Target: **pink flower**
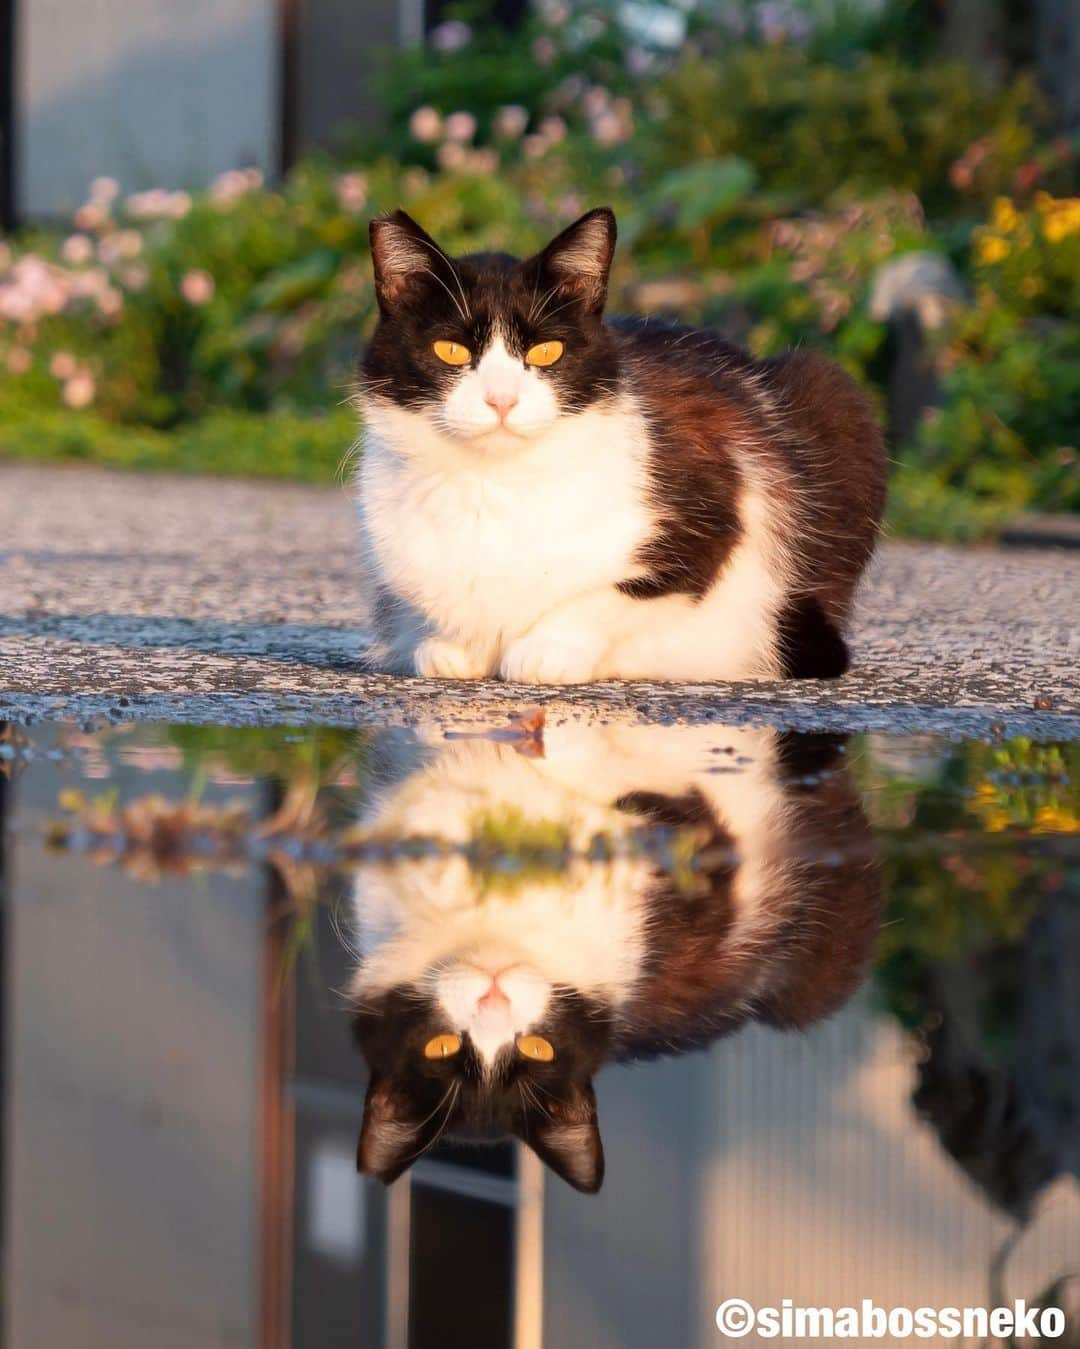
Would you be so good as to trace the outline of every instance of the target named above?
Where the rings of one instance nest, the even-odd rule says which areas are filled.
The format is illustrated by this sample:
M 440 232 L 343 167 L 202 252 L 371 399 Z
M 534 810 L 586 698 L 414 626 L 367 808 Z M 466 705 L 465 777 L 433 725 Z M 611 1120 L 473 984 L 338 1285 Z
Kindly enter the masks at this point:
M 98 296 L 96 301 L 99 312 L 105 319 L 113 319 L 119 316 L 123 309 L 123 294 L 117 288 L 110 286 L 102 291 Z
M 108 209 L 97 202 L 88 202 L 79 207 L 74 214 L 73 220 L 78 230 L 91 231 L 96 230 L 106 223 L 108 219 Z
M 180 284 L 181 295 L 190 305 L 198 307 L 206 305 L 213 299 L 215 292 L 215 285 L 214 280 L 210 273 L 202 269 L 193 269 L 185 273 Z
M 72 353 L 65 351 L 56 351 L 50 359 L 49 366 L 50 374 L 59 381 L 66 381 L 74 377 L 78 370 L 78 362 Z
M 351 172 L 338 177 L 334 186 L 341 209 L 351 214 L 358 214 L 364 210 L 367 200 L 367 178 L 363 173 Z
M 468 157 L 468 153 L 463 145 L 452 142 L 447 142 L 437 148 L 436 159 L 440 168 L 448 172 L 453 172 L 463 168 Z
M 86 371 L 80 371 L 65 382 L 63 389 L 63 399 L 67 406 L 75 410 L 85 408 L 93 402 L 96 394 L 96 384 L 91 374 Z
M 489 146 L 472 150 L 468 155 L 466 166 L 469 172 L 479 175 L 488 175 L 496 173 L 499 167 L 499 156 L 497 151 Z
M 524 132 L 529 120 L 529 114 L 526 108 L 520 105 L 511 104 L 500 107 L 496 112 L 493 122 L 493 129 L 496 136 L 505 140 L 517 139 Z
M 6 363 L 8 371 L 15 376 L 27 373 L 32 365 L 32 356 L 30 351 L 20 346 L 12 349 L 8 354 Z
M 127 198 L 124 205 L 126 213 L 134 219 L 180 219 L 190 211 L 191 203 L 190 193 L 182 191 L 171 192 L 159 187 L 142 192 L 133 194 Z
M 472 140 L 477 130 L 476 118 L 470 113 L 466 111 L 457 111 L 447 116 L 445 124 L 445 133 L 447 140 L 457 144 L 466 144 Z
M 136 263 L 122 269 L 119 273 L 119 279 L 122 285 L 131 292 L 141 292 L 149 282 L 149 269 L 143 263 Z
M 84 265 L 90 261 L 94 254 L 93 243 L 89 235 L 78 233 L 70 236 L 65 240 L 61 248 L 61 257 L 68 264 L 74 266 Z
M 222 172 L 212 182 L 209 189 L 210 196 L 218 206 L 227 206 L 248 193 L 261 189 L 264 182 L 263 174 L 258 168 L 250 167 L 242 169 L 233 169 Z
M 542 34 L 533 41 L 531 52 L 534 60 L 541 65 L 550 65 L 557 58 L 558 50 L 553 39 L 546 34 Z
M 538 133 L 551 145 L 559 143 L 565 139 L 567 132 L 566 122 L 562 118 L 555 116 L 550 116 L 543 119 L 538 128 Z
M 119 193 L 120 187 L 116 179 L 108 176 L 98 176 L 91 182 L 89 192 L 92 201 L 107 207 L 115 200 Z
M 522 142 L 522 151 L 526 159 L 538 159 L 545 154 L 549 147 L 547 140 L 539 134 L 532 134 L 525 137 Z
M 445 53 L 452 53 L 460 50 L 469 44 L 473 35 L 469 25 L 459 20 L 448 20 L 434 27 L 429 36 L 429 42 L 435 50 Z
M 410 133 L 415 140 L 421 143 L 430 144 L 439 141 L 442 136 L 442 120 L 439 113 L 432 107 L 426 105 L 418 108 L 410 115 L 409 126 Z

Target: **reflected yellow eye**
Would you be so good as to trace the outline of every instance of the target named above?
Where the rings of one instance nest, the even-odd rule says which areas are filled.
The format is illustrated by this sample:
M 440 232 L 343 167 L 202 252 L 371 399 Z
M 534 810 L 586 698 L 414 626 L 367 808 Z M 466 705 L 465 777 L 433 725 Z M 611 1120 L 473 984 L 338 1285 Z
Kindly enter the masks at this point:
M 437 357 L 445 363 L 454 366 L 463 366 L 471 361 L 471 352 L 461 344 L 449 341 L 441 340 L 433 343 L 433 349 Z
M 564 351 L 564 343 L 557 341 L 550 341 L 535 345 L 527 351 L 525 359 L 528 365 L 543 367 L 551 366 L 560 359 Z
M 517 1040 L 517 1050 L 524 1056 L 537 1061 L 550 1062 L 554 1057 L 554 1049 L 550 1042 L 542 1037 L 534 1035 L 526 1035 Z
M 453 1056 L 460 1051 L 462 1042 L 459 1036 L 452 1034 L 443 1034 L 434 1037 L 424 1045 L 424 1056 L 429 1059 L 438 1059 Z

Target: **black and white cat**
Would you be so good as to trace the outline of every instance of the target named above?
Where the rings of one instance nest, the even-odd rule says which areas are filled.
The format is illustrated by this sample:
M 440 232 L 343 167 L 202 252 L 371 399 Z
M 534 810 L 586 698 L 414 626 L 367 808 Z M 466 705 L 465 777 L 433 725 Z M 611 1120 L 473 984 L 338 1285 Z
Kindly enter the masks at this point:
M 407 732 L 384 736 L 378 786 L 362 822 L 369 834 L 469 845 L 479 837 L 546 841 L 560 856 L 510 872 L 480 865 L 462 849 L 434 856 L 419 848 L 363 868 L 355 883 L 354 918 L 358 964 L 353 983 L 356 1031 L 370 1074 L 358 1156 L 361 1169 L 391 1182 L 441 1137 L 519 1137 L 575 1188 L 592 1193 L 602 1181 L 603 1159 L 592 1076 L 610 1058 L 638 1058 L 699 1047 L 753 1018 L 783 1027 L 803 1027 L 830 1013 L 854 991 L 864 975 L 877 931 L 880 887 L 870 832 L 834 737 L 795 737 L 746 728 L 567 726 L 549 728 L 540 757 L 490 740 L 423 740 Z M 693 869 L 659 865 L 655 851 L 625 844 L 645 826 L 662 827 L 698 860 Z
M 375 640 L 371 658 L 383 669 L 433 676 L 566 684 L 608 678 L 684 680 L 838 676 L 848 667 L 845 632 L 855 587 L 873 549 L 883 507 L 886 467 L 882 438 L 867 400 L 840 367 L 809 351 L 758 362 L 711 332 L 650 320 L 604 320 L 603 311 L 617 228 L 610 209 L 588 212 L 532 259 L 487 253 L 452 259 L 401 210 L 370 225 L 379 319 L 362 364 L 360 398 L 364 421 L 358 509 Z

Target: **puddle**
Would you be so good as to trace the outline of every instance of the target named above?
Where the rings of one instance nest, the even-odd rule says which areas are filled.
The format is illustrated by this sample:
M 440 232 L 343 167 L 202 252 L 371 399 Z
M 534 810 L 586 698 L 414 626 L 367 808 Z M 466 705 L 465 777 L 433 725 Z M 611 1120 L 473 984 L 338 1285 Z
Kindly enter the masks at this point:
M 40 725 L 0 735 L 4 1001 L 2 1154 L 5 1342 L 8 1346 L 383 1345 L 396 1348 L 712 1345 L 716 1305 L 735 1295 L 757 1306 L 994 1306 L 1017 1297 L 1070 1305 L 1080 1254 L 1080 745 L 782 733 L 758 727 L 587 725 L 524 714 L 493 726 L 369 730 Z

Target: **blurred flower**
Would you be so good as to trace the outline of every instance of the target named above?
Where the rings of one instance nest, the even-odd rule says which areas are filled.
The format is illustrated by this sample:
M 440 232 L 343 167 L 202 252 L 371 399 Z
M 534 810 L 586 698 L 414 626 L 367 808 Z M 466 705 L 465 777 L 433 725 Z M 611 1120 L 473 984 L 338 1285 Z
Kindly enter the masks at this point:
M 452 19 L 439 24 L 429 33 L 429 43 L 436 50 L 443 53 L 452 53 L 460 50 L 469 44 L 473 35 L 469 25 L 460 20 Z
M 121 261 L 131 260 L 139 256 L 143 248 L 143 238 L 137 229 L 123 229 L 109 235 L 102 239 L 98 247 L 98 258 L 105 266 L 112 266 Z
M 37 255 L 29 254 L 18 259 L 0 284 L 0 317 L 21 324 L 32 323 L 45 316 L 62 313 L 76 280 L 85 273 L 70 277 L 60 269 L 52 267 Z
M 365 175 L 358 172 L 350 172 L 340 175 L 335 182 L 335 192 L 341 209 L 351 214 L 358 214 L 365 208 L 367 200 L 368 183 Z
M 65 381 L 73 377 L 78 372 L 78 363 L 74 355 L 70 352 L 61 350 L 54 353 L 51 357 L 49 363 L 50 374 L 59 381 Z
M 439 113 L 431 106 L 425 105 L 416 109 L 409 118 L 409 132 L 415 140 L 422 143 L 433 143 L 439 141 L 442 135 L 442 120 Z
M 106 223 L 109 217 L 108 208 L 97 202 L 88 202 L 79 207 L 73 215 L 73 221 L 78 230 L 96 230 Z
M 1056 200 L 1048 207 L 1040 207 L 1043 215 L 1042 228 L 1044 235 L 1049 242 L 1056 244 L 1080 230 L 1080 197 Z
M 123 286 L 133 292 L 141 292 L 149 282 L 149 269 L 141 262 L 122 268 L 118 275 Z
M 529 114 L 527 109 L 521 105 L 511 104 L 498 108 L 493 119 L 493 129 L 496 136 L 501 139 L 509 140 L 518 138 L 524 132 L 529 120 Z
M 591 126 L 593 137 L 599 144 L 607 146 L 616 144 L 627 138 L 629 130 L 617 114 L 609 110 L 593 119 Z
M 102 290 L 96 298 L 96 303 L 101 316 L 110 319 L 118 317 L 123 309 L 123 296 L 122 292 L 111 286 Z
M 460 144 L 448 141 L 439 147 L 436 153 L 436 159 L 440 168 L 448 172 L 458 171 L 464 167 L 468 157 L 468 153 L 465 147 Z
M 564 220 L 572 220 L 582 213 L 583 207 L 580 197 L 573 193 L 567 193 L 560 200 L 557 207 L 557 215 Z
M 181 219 L 190 211 L 191 203 L 190 193 L 181 191 L 169 191 L 158 187 L 142 192 L 133 194 L 126 199 L 124 206 L 126 213 L 134 219 Z
M 445 133 L 447 140 L 459 144 L 466 144 L 472 140 L 477 130 L 477 121 L 472 113 L 465 111 L 456 111 L 447 116 L 445 123 Z
M 633 46 L 627 50 L 625 58 L 625 66 L 629 74 L 635 77 L 640 77 L 650 72 L 656 63 L 653 54 L 641 47 Z
M 469 172 L 479 175 L 493 174 L 498 171 L 500 163 L 498 152 L 490 147 L 483 147 L 468 152 L 466 167 Z
M 553 39 L 546 34 L 542 34 L 534 40 L 531 49 L 532 58 L 539 64 L 545 66 L 553 63 L 558 53 L 557 47 Z
M 1021 195 L 1029 193 L 1039 184 L 1043 176 L 1043 167 L 1037 160 L 1031 160 L 1019 166 L 1014 176 L 1014 183 L 1016 191 Z
M 425 169 L 418 167 L 412 167 L 403 173 L 401 179 L 401 186 L 404 197 L 408 199 L 419 195 L 427 189 L 430 181 L 430 175 Z
M 199 307 L 207 304 L 214 298 L 215 286 L 214 280 L 210 273 L 203 269 L 193 269 L 185 273 L 180 284 L 180 290 L 183 297 L 190 305 Z
M 14 375 L 26 374 L 32 366 L 32 356 L 30 351 L 24 347 L 16 346 L 8 354 L 6 363 L 9 372 Z
M 213 180 L 209 189 L 210 196 L 218 206 L 228 206 L 247 193 L 261 189 L 264 183 L 263 173 L 257 167 L 224 171 Z
M 108 176 L 98 176 L 90 184 L 89 193 L 91 201 L 101 204 L 107 207 L 116 199 L 120 190 L 120 185 L 116 179 Z
M 539 134 L 532 134 L 524 137 L 521 147 L 523 155 L 528 159 L 537 159 L 543 156 L 549 148 L 547 140 Z
M 544 0 L 540 7 L 540 11 L 543 19 L 550 27 L 562 27 L 570 17 L 570 7 L 562 0 Z
M 993 226 L 999 233 L 1009 233 L 1016 227 L 1019 217 L 1014 205 L 1008 197 L 999 197 L 994 201 L 991 218 Z
M 992 265 L 1004 259 L 1009 253 L 1008 243 L 1003 239 L 994 235 L 989 235 L 980 239 L 977 246 L 977 254 L 979 262 L 985 265 Z
M 86 371 L 78 371 L 63 384 L 63 399 L 67 406 L 76 410 L 84 408 L 92 403 L 96 394 L 96 384 L 92 375 Z
M 586 90 L 582 98 L 582 105 L 585 115 L 591 119 L 599 116 L 608 109 L 611 97 L 608 90 L 602 86 L 593 85 Z
M 567 132 L 567 125 L 561 117 L 550 116 L 543 119 L 539 124 L 538 131 L 550 145 L 560 143 L 565 139 Z
M 60 250 L 62 259 L 70 265 L 76 266 L 88 263 L 94 257 L 94 247 L 91 238 L 84 234 L 73 234 L 65 240 Z

